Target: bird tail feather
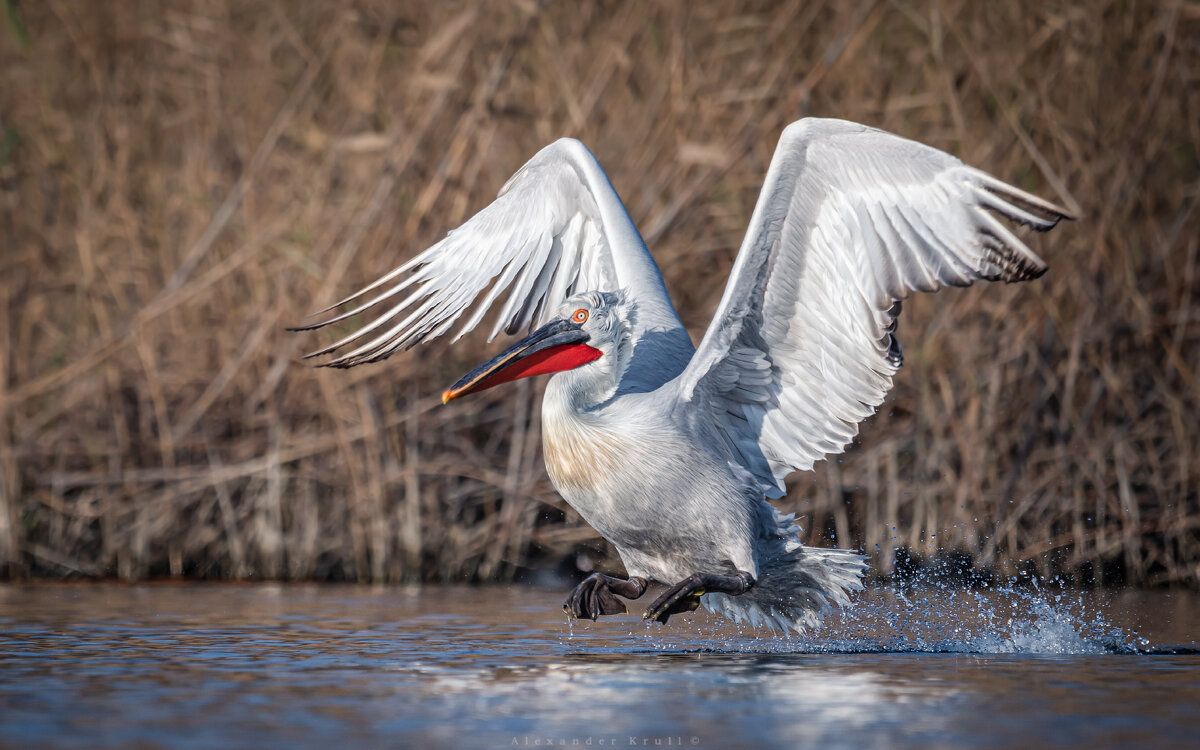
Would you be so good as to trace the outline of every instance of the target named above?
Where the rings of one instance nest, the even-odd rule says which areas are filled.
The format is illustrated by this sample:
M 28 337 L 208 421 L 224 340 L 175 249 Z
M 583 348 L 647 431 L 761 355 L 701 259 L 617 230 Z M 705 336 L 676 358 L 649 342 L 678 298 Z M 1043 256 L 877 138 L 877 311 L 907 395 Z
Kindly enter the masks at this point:
M 866 568 L 866 557 L 853 550 L 815 548 L 800 544 L 796 530 L 792 526 L 779 553 L 760 561 L 758 580 L 752 588 L 738 596 L 715 593 L 705 594 L 700 601 L 708 610 L 726 616 L 737 624 L 749 624 L 755 627 L 765 626 L 774 631 L 801 633 L 816 626 L 834 605 L 843 606 L 848 605 L 850 592 L 863 589 L 861 580 Z

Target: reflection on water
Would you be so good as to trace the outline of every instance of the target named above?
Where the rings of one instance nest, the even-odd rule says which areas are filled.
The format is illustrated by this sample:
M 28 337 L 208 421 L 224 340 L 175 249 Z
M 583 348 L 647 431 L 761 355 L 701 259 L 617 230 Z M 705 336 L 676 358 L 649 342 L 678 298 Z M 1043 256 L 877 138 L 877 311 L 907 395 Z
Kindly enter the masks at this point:
M 1193 649 L 1200 624 L 1200 600 L 1193 596 L 1143 592 L 1106 596 L 1023 591 L 879 591 L 866 593 L 855 607 L 830 619 L 822 630 L 799 639 L 760 637 L 702 616 L 675 617 L 668 628 L 644 625 L 635 615 L 567 626 L 559 609 L 564 592 L 516 588 L 415 588 L 287 585 L 0 586 L 0 744 L 75 747 L 146 745 L 173 747 L 323 745 L 494 747 L 533 746 L 669 746 L 992 747 L 1037 744 L 1097 747 L 1173 745 L 1192 742 L 1200 733 L 1200 658 Z

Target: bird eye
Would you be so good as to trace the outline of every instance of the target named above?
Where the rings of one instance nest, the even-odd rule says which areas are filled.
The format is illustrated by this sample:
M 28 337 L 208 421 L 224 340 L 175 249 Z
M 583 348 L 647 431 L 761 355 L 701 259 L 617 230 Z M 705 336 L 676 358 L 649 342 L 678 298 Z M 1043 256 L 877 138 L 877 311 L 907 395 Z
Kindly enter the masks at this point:
M 579 324 L 586 322 L 588 318 L 588 314 L 587 310 L 583 309 L 579 309 L 574 312 L 572 317 L 573 321 Z

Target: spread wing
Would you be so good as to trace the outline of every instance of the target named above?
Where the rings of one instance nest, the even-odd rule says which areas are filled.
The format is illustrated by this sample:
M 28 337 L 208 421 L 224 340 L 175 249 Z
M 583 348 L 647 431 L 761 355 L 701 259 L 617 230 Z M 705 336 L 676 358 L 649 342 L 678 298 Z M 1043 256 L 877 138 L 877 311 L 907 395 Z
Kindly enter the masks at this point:
M 946 285 L 965 286 L 979 279 L 1015 281 L 1037 278 L 1047 266 L 1005 226 L 1004 219 L 1045 231 L 1067 216 L 1063 209 L 1006 184 L 939 150 L 861 125 L 835 120 L 805 119 L 785 129 L 717 313 L 688 366 L 675 381 L 678 400 L 696 427 L 723 439 L 772 496 L 782 491 L 786 474 L 811 468 L 824 455 L 841 451 L 883 399 L 901 362 L 900 348 L 892 335 L 900 301 L 911 291 L 934 291 Z
M 351 334 L 306 356 L 320 356 L 352 346 L 324 365 L 346 367 L 384 359 L 399 350 L 447 332 L 473 304 L 471 314 L 458 328 L 456 339 L 477 326 L 490 308 L 505 296 L 491 339 L 503 330 L 510 334 L 548 320 L 551 311 L 576 291 L 624 289 L 638 301 L 637 332 L 668 331 L 667 339 L 687 345 L 673 378 L 691 353 L 691 345 L 666 292 L 660 273 L 609 180 L 588 149 L 576 139 L 562 139 L 541 150 L 505 184 L 496 200 L 432 247 L 322 313 L 362 299 L 360 303 L 331 318 L 291 330 L 310 330 L 336 323 L 368 311 L 379 311 L 375 318 Z

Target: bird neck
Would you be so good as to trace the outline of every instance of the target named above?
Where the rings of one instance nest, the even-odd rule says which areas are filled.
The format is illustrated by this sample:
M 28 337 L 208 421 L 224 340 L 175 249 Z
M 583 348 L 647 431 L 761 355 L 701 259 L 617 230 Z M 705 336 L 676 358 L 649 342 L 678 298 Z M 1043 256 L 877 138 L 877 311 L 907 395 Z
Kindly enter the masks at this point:
M 601 357 L 600 359 L 581 367 L 553 375 L 548 383 L 544 402 L 546 406 L 564 412 L 583 413 L 591 411 L 608 401 L 616 394 L 620 378 L 612 361 L 604 362 L 609 357 Z

